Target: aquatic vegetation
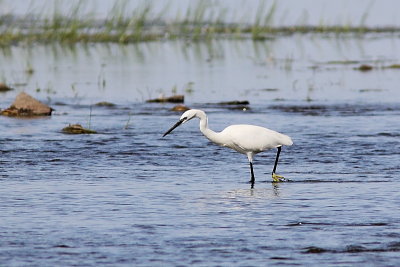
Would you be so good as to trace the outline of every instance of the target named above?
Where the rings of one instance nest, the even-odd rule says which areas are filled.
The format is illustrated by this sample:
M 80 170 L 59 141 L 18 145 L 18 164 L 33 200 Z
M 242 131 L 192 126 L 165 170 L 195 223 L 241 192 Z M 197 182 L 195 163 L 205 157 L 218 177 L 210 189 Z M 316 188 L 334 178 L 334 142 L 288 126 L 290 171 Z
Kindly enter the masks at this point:
M 184 89 L 184 93 L 185 92 L 188 94 L 190 94 L 194 92 L 193 85 L 194 87 L 194 83 L 192 82 L 188 82 L 185 87 Z
M 392 64 L 390 65 L 382 67 L 385 69 L 400 69 L 400 64 Z
M 27 64 L 25 71 L 27 75 L 30 75 L 28 76 L 32 75 L 35 71 L 31 63 L 28 61 Z
M 127 115 L 129 115 L 126 123 L 124 127 L 125 130 L 129 128 L 131 120 L 132 114 L 130 111 L 129 114 Z
M 265 10 L 265 3 L 263 0 L 259 5 L 256 16 L 255 21 L 251 28 L 252 38 L 255 40 L 262 40 L 266 39 L 265 33 L 267 33 L 273 29 L 271 25 L 276 8 L 276 2 L 273 3 L 270 8 L 266 14 L 264 14 Z
M 385 33 L 400 33 L 400 27 L 396 26 L 378 27 L 370 27 L 365 24 L 369 14 L 370 5 L 362 16 L 358 25 L 349 23 L 334 25 L 327 25 L 323 20 L 317 25 L 307 25 L 307 14 L 303 14 L 299 21 L 298 25 L 290 26 L 274 26 L 278 2 L 260 1 L 257 9 L 251 22 L 233 23 L 227 19 L 227 9 L 207 1 L 198 1 L 193 5 L 189 5 L 183 15 L 177 11 L 174 19 L 166 19 L 164 15 L 170 7 L 167 3 L 161 10 L 155 2 L 146 1 L 129 13 L 128 1 L 116 1 L 109 15 L 104 19 L 99 19 L 94 16 L 95 11 L 88 11 L 84 1 L 78 1 L 66 11 L 56 4 L 50 16 L 42 16 L 35 13 L 18 16 L 7 14 L 0 15 L 0 46 L 6 46 L 17 43 L 52 42 L 72 43 L 81 42 L 85 43 L 99 42 L 132 43 L 136 42 L 157 41 L 168 39 L 182 39 L 194 41 L 215 39 L 219 38 L 242 39 L 265 40 L 277 35 L 304 34 L 308 33 L 323 34 L 333 34 L 337 35 L 346 34 Z
M 69 124 L 68 126 L 63 128 L 62 131 L 63 133 L 72 134 L 96 134 L 97 132 L 93 130 L 87 129 L 83 127 L 79 124 Z
M 360 61 L 354 60 L 339 60 L 335 61 L 331 61 L 327 62 L 327 64 L 342 65 L 347 65 L 356 64 L 360 63 Z
M 361 71 L 365 72 L 368 71 L 375 69 L 379 69 L 383 70 L 388 69 L 400 69 L 400 64 L 393 64 L 385 66 L 374 66 L 367 64 L 363 64 L 358 67 L 357 67 L 353 69 Z
M 373 70 L 397 69 L 400 69 L 400 64 L 396 64 L 384 65 L 386 63 L 382 60 L 368 61 L 368 64 L 358 60 L 339 60 L 335 61 L 330 61 L 326 62 L 326 64 L 331 65 L 359 65 L 355 67 L 352 69 L 357 70 L 363 72 L 367 72 Z
M 101 101 L 103 102 L 99 102 L 95 104 L 95 106 L 102 107 L 109 107 L 109 108 L 117 106 L 116 105 L 116 104 L 106 101 Z

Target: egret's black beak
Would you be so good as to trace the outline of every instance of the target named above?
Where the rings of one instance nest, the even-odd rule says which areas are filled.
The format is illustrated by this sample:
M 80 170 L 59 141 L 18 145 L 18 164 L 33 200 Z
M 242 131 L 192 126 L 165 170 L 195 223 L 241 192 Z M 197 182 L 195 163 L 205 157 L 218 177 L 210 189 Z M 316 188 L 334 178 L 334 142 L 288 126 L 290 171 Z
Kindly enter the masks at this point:
M 170 133 L 176 128 L 184 122 L 184 119 L 183 119 L 181 120 L 180 120 L 174 125 L 166 132 L 164 133 L 163 137 L 164 137 Z

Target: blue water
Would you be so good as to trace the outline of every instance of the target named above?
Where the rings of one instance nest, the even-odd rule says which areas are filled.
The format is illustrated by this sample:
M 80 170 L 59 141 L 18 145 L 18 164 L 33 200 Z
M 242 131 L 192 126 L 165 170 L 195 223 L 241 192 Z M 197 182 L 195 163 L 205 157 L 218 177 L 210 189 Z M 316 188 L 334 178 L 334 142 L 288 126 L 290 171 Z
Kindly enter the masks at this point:
M 64 47 L 47 45 L 17 46 L 2 50 L 0 73 L 15 90 L 1 95 L 0 108 L 7 108 L 19 91 L 25 91 L 56 109 L 50 118 L 30 119 L 0 118 L 0 266 L 294 266 L 398 266 L 400 262 L 399 166 L 400 158 L 400 112 L 398 71 L 380 67 L 398 62 L 398 39 L 391 37 L 341 40 L 295 36 L 278 38 L 264 43 L 247 41 L 219 41 L 188 46 L 183 42 L 153 43 L 123 46 L 99 45 Z M 186 105 L 207 111 L 211 128 L 218 131 L 231 124 L 245 123 L 261 125 L 291 136 L 295 144 L 290 147 L 283 147 L 277 171 L 291 181 L 278 184 L 271 183 L 271 174 L 276 152 L 272 150 L 257 155 L 254 164 L 256 181 L 254 190 L 249 188 L 250 171 L 246 157 L 232 150 L 214 145 L 200 134 L 197 121 L 191 121 L 164 138 L 162 134 L 177 121 L 181 114 L 169 110 L 174 104 L 147 104 L 144 99 L 170 94 L 185 93 Z M 70 123 L 80 123 L 97 131 L 96 135 L 66 135 L 60 130 Z M 250 100 L 246 109 L 216 104 L 227 100 Z M 353 69 L 364 62 L 376 67 L 373 71 L 362 73 Z M 94 103 L 105 100 L 113 102 L 115 107 L 97 107 Z M 348 59 L 359 61 L 351 64 L 333 64 L 328 61 Z M 31 75 L 24 70 L 29 62 L 35 71 Z M 192 91 L 185 87 L 192 82 Z
M 209 118 L 212 129 L 220 130 L 230 123 L 242 122 L 265 125 L 290 135 L 296 143 L 291 147 L 283 148 L 277 171 L 292 181 L 272 185 L 270 175 L 276 151 L 259 154 L 255 162 L 256 185 L 253 190 L 248 183 L 250 176 L 246 157 L 233 151 L 213 145 L 198 132 L 198 123 L 191 121 L 164 138 L 160 137 L 180 116 L 156 105 L 138 104 L 133 107 L 118 106 L 112 109 L 99 107 L 93 108 L 92 123 L 100 133 L 96 135 L 66 135 L 59 132 L 66 117 L 87 116 L 77 107 L 62 107 L 71 115 L 55 115 L 51 119 L 23 120 L 2 117 L 0 211 L 0 262 L 5 266 L 53 266 L 78 265 L 159 266 L 218 265 L 241 266 L 286 265 L 367 265 L 396 266 L 400 261 L 400 216 L 397 211 L 400 204 L 398 195 L 400 146 L 398 140 L 400 129 L 397 122 L 400 111 L 400 105 L 361 106 L 373 109 L 366 114 L 360 113 L 342 115 L 347 109 L 340 105 L 327 106 L 323 114 L 307 115 L 296 105 L 287 104 L 278 108 L 274 105 L 258 106 L 247 112 L 229 110 L 225 108 L 210 108 Z M 131 125 L 124 130 L 127 109 L 132 109 Z M 156 112 L 149 114 L 143 111 L 153 108 Z

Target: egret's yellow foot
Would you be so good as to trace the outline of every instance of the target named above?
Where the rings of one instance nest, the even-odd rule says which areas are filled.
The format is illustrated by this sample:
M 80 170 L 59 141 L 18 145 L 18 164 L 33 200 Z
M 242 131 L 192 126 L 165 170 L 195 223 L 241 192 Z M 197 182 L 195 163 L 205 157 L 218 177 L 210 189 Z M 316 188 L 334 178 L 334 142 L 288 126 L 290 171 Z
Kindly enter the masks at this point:
M 287 180 L 282 176 L 275 174 L 277 173 L 272 173 L 272 176 L 273 182 L 283 182 Z

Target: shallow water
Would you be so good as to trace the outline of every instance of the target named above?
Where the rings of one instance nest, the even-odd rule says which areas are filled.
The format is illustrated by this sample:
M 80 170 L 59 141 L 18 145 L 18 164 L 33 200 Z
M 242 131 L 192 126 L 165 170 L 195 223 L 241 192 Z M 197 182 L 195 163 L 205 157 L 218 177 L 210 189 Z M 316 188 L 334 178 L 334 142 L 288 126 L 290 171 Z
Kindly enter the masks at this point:
M 16 85 L 17 90 L 2 95 L 0 106 L 4 108 L 10 104 L 18 91 L 27 88 L 29 93 L 50 104 L 56 110 L 51 118 L 31 119 L 0 118 L 0 264 L 7 266 L 69 266 L 73 265 L 152 266 L 224 265 L 235 266 L 293 265 L 316 266 L 322 265 L 395 266 L 400 262 L 399 167 L 400 153 L 398 120 L 400 113 L 397 71 L 379 69 L 364 74 L 354 70 L 353 66 L 327 64 L 331 60 L 342 60 L 352 53 L 340 57 L 334 45 L 327 51 L 311 57 L 312 45 L 302 38 L 306 50 L 293 50 L 293 68 L 284 67 L 278 59 L 286 56 L 280 45 L 284 38 L 257 51 L 257 59 L 265 58 L 265 64 L 253 59 L 257 49 L 249 42 L 217 42 L 224 54 L 213 61 L 205 60 L 212 54 L 205 44 L 186 47 L 181 43 L 145 44 L 124 47 L 96 45 L 85 48 L 79 46 L 72 50 L 54 47 L 38 46 L 32 55 L 30 48 L 14 47 L 11 54 L 3 54 L 3 61 L 9 65 L 1 71 L 26 85 Z M 165 138 L 160 137 L 179 118 L 180 113 L 169 111 L 173 104 L 146 104 L 143 100 L 161 93 L 170 94 L 174 82 L 187 97 L 187 105 L 207 111 L 211 129 L 220 130 L 231 124 L 245 123 L 262 125 L 290 135 L 294 142 L 293 146 L 283 148 L 277 171 L 291 181 L 272 185 L 270 176 L 276 151 L 269 151 L 257 155 L 255 162 L 256 185 L 253 191 L 248 183 L 250 176 L 246 157 L 228 149 L 212 145 L 198 130 L 198 122 L 192 121 L 180 127 Z M 397 39 L 385 41 L 393 43 L 392 49 L 376 52 L 370 42 L 362 42 L 367 52 L 353 55 L 352 60 L 367 61 L 373 58 L 381 58 L 383 66 L 397 59 Z M 69 123 L 80 123 L 87 127 L 89 121 L 92 128 L 100 133 L 95 135 L 65 135 L 60 130 Z M 219 105 L 214 103 L 234 99 L 251 101 L 247 109 Z M 24 74 L 24 60 L 20 53 L 27 55 L 35 70 L 31 76 Z M 115 107 L 99 107 L 92 105 L 101 99 L 115 102 Z M 194 91 L 188 94 L 182 88 L 188 82 L 194 82 Z M 342 82 L 330 83 L 339 76 Z M 275 60 L 273 64 L 266 60 L 269 56 Z M 309 91 L 308 83 L 316 85 Z M 106 84 L 99 83 L 105 77 Z

